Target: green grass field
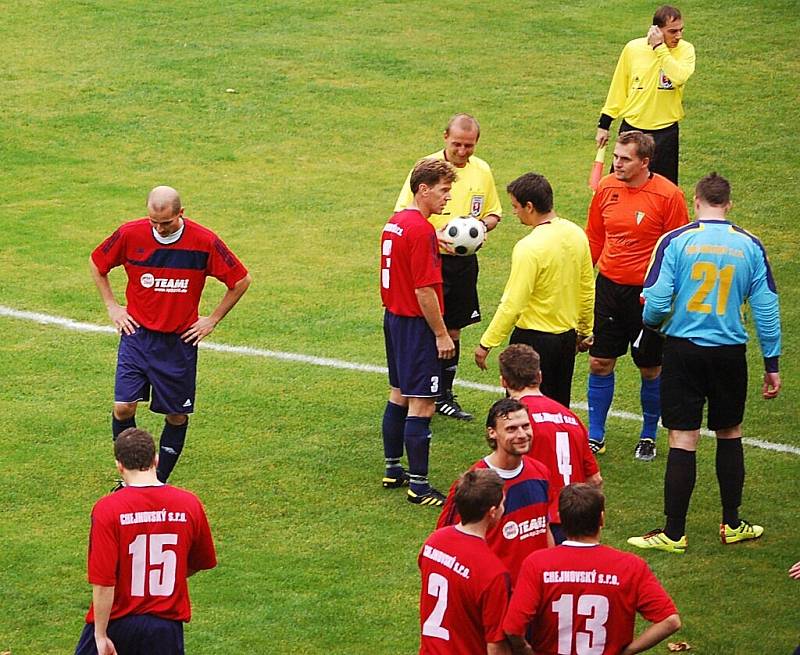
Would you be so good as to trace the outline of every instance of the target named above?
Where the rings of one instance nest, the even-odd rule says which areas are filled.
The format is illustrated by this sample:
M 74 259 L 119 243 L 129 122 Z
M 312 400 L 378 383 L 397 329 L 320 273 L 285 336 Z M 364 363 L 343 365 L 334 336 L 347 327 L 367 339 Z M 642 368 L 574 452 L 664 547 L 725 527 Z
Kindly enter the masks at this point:
M 492 164 L 500 192 L 517 174 L 534 169 L 552 180 L 560 215 L 584 224 L 595 123 L 623 42 L 646 33 L 655 2 L 357 2 L 350 0 L 275 2 L 31 2 L 1 2 L 0 34 L 6 46 L 0 139 L 0 305 L 105 326 L 109 322 L 87 271 L 88 252 L 121 222 L 144 214 L 144 195 L 155 184 L 170 184 L 180 190 L 189 216 L 217 231 L 250 268 L 255 283 L 208 341 L 383 366 L 378 270 L 378 236 L 410 165 L 438 146 L 446 119 L 458 110 L 474 113 L 484 127 L 477 154 Z M 400 493 L 381 490 L 380 418 L 388 385 L 380 374 L 206 350 L 201 355 L 197 409 L 183 456 L 171 480 L 204 498 L 217 542 L 220 566 L 191 580 L 194 617 L 185 634 L 189 653 L 411 654 L 418 647 L 416 551 L 435 523 L 435 511 L 409 506 Z M 74 648 L 91 595 L 84 573 L 90 507 L 113 483 L 108 413 L 112 402 L 115 337 L 0 317 L 0 653 L 67 653 Z M 722 8 L 694 0 L 680 4 L 699 63 L 685 95 L 681 179 L 688 196 L 697 178 L 715 168 L 733 182 L 734 219 L 766 243 L 781 294 L 784 337 L 782 396 L 770 403 L 760 400 L 760 352 L 753 341 L 746 436 L 794 446 L 800 433 L 799 348 L 800 294 L 796 213 L 800 200 L 800 140 L 797 134 L 797 37 L 800 15 L 795 1 L 727 2 Z M 767 527 L 762 541 L 723 549 L 716 539 L 719 505 L 710 439 L 702 443 L 688 529 L 690 549 L 685 556 L 645 555 L 676 601 L 685 624 L 678 635 L 699 654 L 787 654 L 798 644 L 800 587 L 785 572 L 799 558 L 798 456 L 748 447 L 744 516 Z M 623 548 L 626 537 L 660 524 L 664 452 L 649 466 L 632 461 L 637 424 L 617 417 L 609 423 L 609 451 L 601 460 L 608 499 L 607 544 Z M 435 419 L 431 481 L 443 488 L 486 451 L 479 422 L 467 426 Z M 502 192 L 506 218 L 482 252 L 481 296 L 486 317 L 494 311 L 508 272 L 510 248 L 524 234 Z M 496 384 L 496 353 L 484 374 L 470 360 L 482 328 L 472 327 L 464 333 L 461 380 Z M 638 412 L 638 383 L 629 359 L 620 363 L 614 410 Z M 494 394 L 462 386 L 459 400 L 481 416 Z M 573 390 L 577 402 L 585 396 L 586 362 L 580 359 Z M 203 306 L 207 312 L 221 296 L 222 285 L 210 281 Z M 139 425 L 159 433 L 161 419 L 140 408 Z M 111 276 L 120 298 L 123 275 Z

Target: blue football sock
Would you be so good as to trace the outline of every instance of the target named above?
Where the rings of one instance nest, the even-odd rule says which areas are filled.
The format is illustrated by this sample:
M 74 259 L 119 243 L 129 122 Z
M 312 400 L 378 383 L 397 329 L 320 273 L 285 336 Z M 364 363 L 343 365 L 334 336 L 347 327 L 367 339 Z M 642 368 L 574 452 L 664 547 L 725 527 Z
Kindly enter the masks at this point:
M 651 439 L 655 440 L 657 431 L 660 414 L 660 376 L 654 379 L 646 379 L 642 378 L 641 382 L 640 393 L 643 421 L 641 434 L 641 438 Z
M 589 438 L 595 441 L 603 441 L 605 434 L 605 424 L 614 393 L 615 383 L 615 375 L 613 371 L 608 375 L 589 374 L 587 395 L 588 401 L 589 433 Z
M 159 444 L 159 459 L 157 469 L 157 477 L 162 483 L 166 483 L 168 478 L 175 466 L 182 451 L 184 444 L 189 421 L 187 416 L 187 420 L 181 425 L 174 425 L 165 420 Z
M 400 468 L 400 460 L 403 454 L 403 447 L 405 424 L 408 408 L 404 407 L 391 402 L 387 402 L 382 421 L 382 433 L 384 453 L 386 470 L 395 469 Z
M 430 417 L 408 416 L 405 422 L 404 441 L 409 463 L 410 489 L 416 493 L 423 493 L 428 490 L 429 484 L 427 479 L 431 433 L 430 428 Z
M 112 437 L 114 441 L 124 430 L 132 427 L 136 427 L 135 415 L 127 419 L 117 419 L 112 411 Z

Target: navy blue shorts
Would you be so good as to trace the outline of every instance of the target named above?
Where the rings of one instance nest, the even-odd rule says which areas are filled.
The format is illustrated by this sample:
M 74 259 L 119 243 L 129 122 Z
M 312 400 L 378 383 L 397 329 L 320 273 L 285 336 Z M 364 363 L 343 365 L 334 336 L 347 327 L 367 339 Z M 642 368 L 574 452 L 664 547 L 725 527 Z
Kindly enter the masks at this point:
M 151 411 L 163 414 L 189 414 L 193 412 L 196 386 L 197 346 L 185 343 L 178 334 L 154 332 L 139 326 L 133 335 L 122 334 L 119 345 L 115 384 L 115 402 L 126 403 L 149 400 Z
M 387 310 L 384 317 L 384 333 L 390 386 L 400 389 L 402 396 L 419 397 L 437 397 L 439 392 L 441 365 L 438 355 L 435 336 L 423 317 L 407 317 L 394 315 Z
M 184 655 L 184 647 L 183 622 L 170 620 L 146 614 L 141 615 L 130 615 L 109 621 L 107 632 L 119 655 Z M 75 655 L 97 655 L 93 623 L 86 623 L 75 650 Z

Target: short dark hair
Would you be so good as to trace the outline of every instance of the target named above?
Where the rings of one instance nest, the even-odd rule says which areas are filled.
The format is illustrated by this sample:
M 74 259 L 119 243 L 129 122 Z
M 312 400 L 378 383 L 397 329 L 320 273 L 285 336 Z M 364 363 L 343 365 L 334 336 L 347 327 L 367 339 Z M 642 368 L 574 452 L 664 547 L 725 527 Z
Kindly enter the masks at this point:
M 410 186 L 412 194 L 416 194 L 421 184 L 425 184 L 430 187 L 435 186 L 443 181 L 453 183 L 456 178 L 456 173 L 454 169 L 447 161 L 435 159 L 425 158 L 416 163 L 410 177 Z
M 448 134 L 453 126 L 457 124 L 465 130 L 467 125 L 471 125 L 476 130 L 478 139 L 480 135 L 480 125 L 477 119 L 471 115 L 466 113 L 457 113 L 450 118 L 445 129 L 445 133 Z
M 723 177 L 716 172 L 712 172 L 699 180 L 695 188 L 695 195 L 701 200 L 710 205 L 717 207 L 722 207 L 726 205 L 730 202 L 731 189 L 730 184 L 727 179 Z
M 455 504 L 461 519 L 462 524 L 476 523 L 483 519 L 489 509 L 501 505 L 504 491 L 504 482 L 494 470 L 488 469 L 479 469 L 466 472 L 459 479 L 456 486 L 454 497 Z
M 676 7 L 668 5 L 663 5 L 656 10 L 653 17 L 652 24 L 660 28 L 665 26 L 669 22 L 673 20 L 681 19 L 681 12 Z
M 540 371 L 540 356 L 532 347 L 526 344 L 519 343 L 508 346 L 498 357 L 500 374 L 510 389 L 516 391 L 537 385 Z
M 521 205 L 525 206 L 527 202 L 530 202 L 537 212 L 541 214 L 546 213 L 551 211 L 553 207 L 553 190 L 548 180 L 543 175 L 532 172 L 524 174 L 508 184 L 506 189 Z
M 114 453 L 116 460 L 120 462 L 124 468 L 130 471 L 146 471 L 154 465 L 156 451 L 153 437 L 148 431 L 133 427 L 125 430 L 117 436 L 114 442 Z
M 620 134 L 617 139 L 617 144 L 626 145 L 632 143 L 636 144 L 636 154 L 639 159 L 648 159 L 652 162 L 653 157 L 655 153 L 655 142 L 652 136 L 637 130 L 630 130 Z
M 569 538 L 594 536 L 600 531 L 601 515 L 604 510 L 605 499 L 603 494 L 597 487 L 584 483 L 574 483 L 564 487 L 560 492 L 558 506 L 562 529 Z
M 494 451 L 497 447 L 497 441 L 488 434 L 488 428 L 496 429 L 498 418 L 506 419 L 512 414 L 522 410 L 527 411 L 526 407 L 519 400 L 512 398 L 503 398 L 493 403 L 489 410 L 486 421 L 486 441 Z

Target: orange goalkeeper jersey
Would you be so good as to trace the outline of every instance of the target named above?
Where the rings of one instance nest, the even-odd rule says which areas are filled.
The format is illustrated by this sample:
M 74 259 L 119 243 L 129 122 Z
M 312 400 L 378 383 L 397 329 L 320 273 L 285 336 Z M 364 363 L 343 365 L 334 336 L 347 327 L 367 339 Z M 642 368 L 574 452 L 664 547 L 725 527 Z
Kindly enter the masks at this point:
M 663 176 L 654 173 L 641 187 L 630 187 L 618 180 L 611 174 L 601 180 L 590 204 L 586 229 L 593 262 L 605 277 L 619 284 L 642 286 L 650 257 L 659 238 L 667 232 L 688 223 L 688 210 L 682 190 Z

